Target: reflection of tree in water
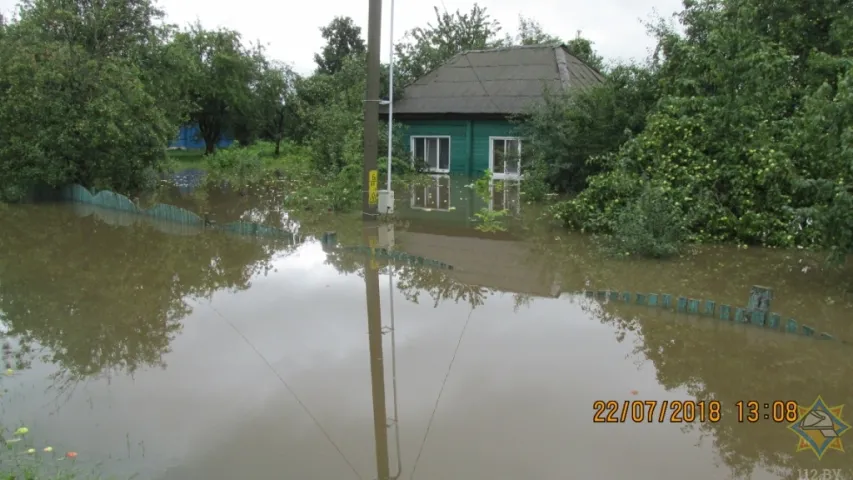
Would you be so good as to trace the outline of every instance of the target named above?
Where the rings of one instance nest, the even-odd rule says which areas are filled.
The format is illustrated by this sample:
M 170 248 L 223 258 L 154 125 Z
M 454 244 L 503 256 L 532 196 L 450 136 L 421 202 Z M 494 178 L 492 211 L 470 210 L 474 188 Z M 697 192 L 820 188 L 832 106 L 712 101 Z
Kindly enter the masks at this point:
M 800 251 L 787 251 L 771 249 L 755 249 L 741 250 L 727 246 L 713 246 L 703 247 L 681 257 L 664 261 L 637 259 L 614 259 L 603 256 L 589 238 L 564 233 L 557 242 L 553 233 L 549 235 L 531 235 L 527 237 L 530 248 L 530 261 L 542 259 L 556 271 L 560 272 L 563 279 L 563 291 L 578 291 L 585 288 L 600 289 L 616 289 L 633 292 L 660 293 L 714 300 L 719 304 L 727 303 L 739 306 L 745 306 L 751 285 L 767 285 L 775 290 L 776 297 L 773 301 L 773 309 L 785 317 L 791 317 L 842 338 L 853 341 L 853 323 L 848 321 L 848 313 L 853 307 L 853 287 L 850 283 L 852 270 L 850 266 L 840 269 L 828 268 L 824 263 L 824 255 Z
M 759 466 L 790 480 L 797 480 L 797 469 L 850 468 L 849 453 L 829 452 L 820 461 L 810 452 L 795 453 L 796 436 L 786 429 L 787 424 L 774 424 L 763 420 L 755 425 L 737 423 L 735 405 L 739 400 L 765 402 L 794 400 L 809 406 L 819 394 L 830 404 L 848 403 L 853 396 L 853 385 L 849 381 L 849 372 L 853 371 L 853 350 L 841 344 L 838 349 L 814 339 L 791 339 L 780 333 L 749 328 L 745 331 L 738 331 L 738 327 L 706 318 L 694 319 L 637 306 L 628 306 L 616 302 L 603 305 L 591 299 L 581 299 L 583 308 L 603 323 L 616 327 L 618 340 L 624 339 L 628 331 L 636 331 L 638 339 L 634 353 L 652 362 L 657 372 L 657 379 L 667 390 L 684 389 L 699 400 L 719 400 L 723 406 L 721 423 L 686 424 L 686 428 L 698 428 L 703 438 L 710 438 L 724 464 L 731 469 L 733 478 L 748 480 Z M 849 409 L 845 409 L 846 421 L 850 421 Z M 846 480 L 851 478 L 849 470 L 845 470 Z
M 472 309 L 483 305 L 486 299 L 493 291 L 481 286 L 466 284 L 458 281 L 449 275 L 447 270 L 433 269 L 409 265 L 405 265 L 397 268 L 395 272 L 397 287 L 406 299 L 414 303 L 419 303 L 420 292 L 426 292 L 434 302 L 436 308 L 441 302 L 451 300 L 457 303 L 461 301 L 469 304 Z
M 0 310 L 4 313 L 10 336 L 17 337 L 22 346 L 40 345 L 47 353 L 43 359 L 61 366 L 59 378 L 71 385 L 82 378 L 118 370 L 131 373 L 145 366 L 164 366 L 162 356 L 169 351 L 169 344 L 181 327 L 180 320 L 192 312 L 187 297 L 206 298 L 219 289 L 246 289 L 253 275 L 270 270 L 268 261 L 277 246 L 221 234 L 205 234 L 192 236 L 168 235 L 145 226 L 119 227 L 108 225 L 91 217 L 79 218 L 68 209 L 44 207 L 22 207 L 0 211 L 0 250 L 14 254 L 0 257 Z
M 484 304 L 486 297 L 490 295 L 493 291 L 484 287 L 462 283 L 449 275 L 447 270 L 438 269 L 415 265 L 392 265 L 381 259 L 376 262 L 380 265 L 380 272 L 388 275 L 389 269 L 393 269 L 396 289 L 410 302 L 419 303 L 420 294 L 426 292 L 434 302 L 435 306 L 444 301 L 464 302 L 475 308 Z M 370 260 L 366 254 L 344 250 L 334 250 L 327 252 L 326 262 L 335 267 L 340 273 L 363 275 L 364 266 Z

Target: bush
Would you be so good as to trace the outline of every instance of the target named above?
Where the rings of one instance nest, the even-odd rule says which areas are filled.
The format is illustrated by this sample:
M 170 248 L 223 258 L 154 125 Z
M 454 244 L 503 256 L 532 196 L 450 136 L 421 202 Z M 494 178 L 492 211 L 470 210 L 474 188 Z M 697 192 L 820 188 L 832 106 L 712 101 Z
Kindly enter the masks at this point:
M 638 199 L 617 211 L 613 233 L 600 238 L 602 246 L 607 252 L 616 256 L 627 256 L 634 255 L 655 258 L 664 258 L 678 254 L 688 237 L 687 232 L 688 223 L 680 207 L 667 196 L 663 188 L 646 183 Z
M 215 154 L 206 156 L 209 172 L 210 174 L 216 176 L 226 176 L 242 182 L 259 179 L 264 169 L 264 164 L 261 155 L 262 150 L 258 146 L 250 147 L 241 147 L 237 145 L 230 148 L 218 150 Z

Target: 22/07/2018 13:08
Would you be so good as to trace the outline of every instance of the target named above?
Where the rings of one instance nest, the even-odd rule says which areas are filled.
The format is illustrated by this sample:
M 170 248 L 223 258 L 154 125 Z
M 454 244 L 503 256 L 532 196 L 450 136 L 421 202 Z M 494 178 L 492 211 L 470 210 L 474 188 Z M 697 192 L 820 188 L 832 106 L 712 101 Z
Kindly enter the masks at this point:
M 692 423 L 696 421 L 712 423 L 719 422 L 722 418 L 722 405 L 720 401 L 667 400 L 595 400 L 593 404 L 593 423 Z M 736 420 L 740 423 L 756 423 L 762 420 L 777 423 L 794 423 L 799 417 L 798 402 L 777 400 L 763 403 L 755 400 L 735 402 Z

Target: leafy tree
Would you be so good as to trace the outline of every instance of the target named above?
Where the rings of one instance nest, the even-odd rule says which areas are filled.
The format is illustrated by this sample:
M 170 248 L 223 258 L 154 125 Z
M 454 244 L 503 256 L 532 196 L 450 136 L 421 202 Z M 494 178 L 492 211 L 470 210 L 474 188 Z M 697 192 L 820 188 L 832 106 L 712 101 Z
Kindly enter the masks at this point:
M 581 32 L 579 30 L 575 38 L 566 42 L 566 46 L 570 53 L 582 61 L 589 66 L 601 72 L 604 70 L 604 65 L 603 58 L 595 52 L 591 41 L 581 36 Z
M 147 93 L 139 77 L 139 70 L 128 63 L 107 60 L 97 61 L 79 46 L 56 42 L 34 43 L 20 39 L 13 41 L 4 41 L 0 47 L 0 103 L 0 124 L 4 125 L 0 143 L 0 197 L 13 200 L 21 198 L 38 185 L 58 186 L 73 182 L 96 187 L 110 187 L 120 191 L 134 191 L 148 186 L 165 155 L 165 148 L 173 132 L 164 112 L 157 107 L 156 99 Z
M 543 103 L 534 107 L 520 125 L 521 132 L 527 139 L 525 146 L 525 161 L 529 163 L 528 170 L 540 176 L 557 192 L 577 193 L 586 188 L 588 178 L 602 171 L 607 166 L 595 159 L 604 154 L 615 152 L 627 140 L 643 131 L 647 114 L 655 105 L 658 99 L 656 84 L 657 76 L 653 70 L 639 65 L 619 65 L 608 71 L 603 85 L 595 88 L 568 93 L 548 92 Z
M 684 36 L 658 28 L 659 47 L 656 59 L 660 100 L 648 115 L 643 132 L 625 142 L 616 153 L 594 161 L 602 164 L 602 172 L 590 180 L 588 190 L 565 204 L 559 215 L 570 224 L 590 230 L 611 231 L 620 211 L 636 199 L 644 180 L 659 182 L 687 218 L 694 219 L 688 227 L 694 241 L 730 241 L 779 246 L 817 246 L 847 252 L 851 246 L 847 187 L 849 176 L 849 81 L 853 41 L 850 3 L 837 0 L 807 3 L 754 0 L 702 0 L 687 2 L 680 18 L 685 28 Z
M 19 199 L 40 184 L 55 186 L 71 182 L 97 187 L 107 186 L 120 191 L 139 190 L 150 184 L 165 155 L 165 147 L 174 134 L 171 122 L 178 117 L 167 110 L 179 104 L 172 95 L 175 90 L 159 89 L 154 70 L 168 63 L 160 61 L 166 30 L 157 23 L 160 13 L 148 1 L 120 2 L 110 0 L 96 4 L 67 0 L 34 0 L 21 3 L 17 20 L 4 28 L 0 48 L 0 114 L 4 128 L 0 141 L 0 198 Z
M 562 38 L 546 33 L 539 23 L 534 19 L 520 15 L 518 22 L 518 33 L 515 38 L 507 38 L 507 44 L 526 45 L 557 44 L 565 44 L 570 53 L 591 67 L 599 71 L 604 69 L 603 58 L 594 51 L 593 42 L 581 36 L 581 32 L 578 31 L 575 38 L 565 42 Z
M 259 131 L 263 137 L 272 140 L 275 144 L 275 156 L 280 155 L 280 146 L 287 129 L 289 118 L 288 104 L 293 98 L 293 89 L 296 76 L 288 66 L 275 62 L 264 62 L 261 69 L 255 93 L 258 103 L 257 113 L 259 117 Z
M 165 33 L 166 27 L 158 23 L 163 17 L 163 11 L 157 8 L 151 0 L 102 0 L 95 2 L 84 0 L 24 0 L 19 3 L 20 25 L 24 28 L 29 28 L 42 39 L 78 45 L 97 58 L 116 58 L 142 60 L 146 55 L 148 50 L 155 46 Z
M 551 35 L 545 32 L 539 23 L 534 19 L 520 15 L 518 16 L 518 33 L 514 39 L 512 39 L 514 43 L 521 45 L 559 44 L 564 42 L 559 37 Z
M 205 143 L 205 154 L 213 154 L 217 143 L 224 133 L 233 131 L 240 121 L 246 119 L 240 115 L 245 112 L 252 100 L 251 84 L 255 80 L 258 70 L 255 56 L 242 45 L 240 33 L 226 29 L 212 30 L 205 30 L 199 23 L 176 35 L 175 44 L 184 50 L 186 58 L 191 58 L 191 62 L 188 66 L 188 95 L 193 104 L 189 116 L 194 123 L 198 124 L 201 135 Z
M 164 12 L 150 0 L 102 0 L 95 2 L 84 0 L 24 0 L 19 4 L 20 28 L 39 41 L 66 43 L 79 46 L 97 60 L 119 60 L 129 62 L 139 69 L 139 77 L 149 94 L 154 96 L 170 121 L 176 125 L 185 119 L 187 106 L 183 101 L 183 83 L 179 77 L 184 59 L 175 56 L 175 51 L 169 45 L 175 31 L 174 27 L 163 22 Z
M 421 77 L 446 62 L 456 54 L 465 51 L 492 48 L 505 44 L 505 40 L 498 38 L 501 28 L 500 24 L 489 16 L 485 8 L 475 3 L 469 13 L 441 11 L 435 6 L 435 24 L 430 23 L 425 27 L 417 27 L 407 32 L 403 41 L 395 45 L 396 56 L 395 75 L 398 74 L 402 84 L 407 84 Z
M 343 68 L 345 59 L 351 56 L 359 56 L 366 53 L 366 47 L 361 35 L 361 28 L 355 24 L 352 18 L 337 16 L 326 26 L 321 28 L 321 33 L 326 42 L 321 54 L 315 54 L 314 58 L 317 65 L 317 73 L 332 75 L 337 73 Z

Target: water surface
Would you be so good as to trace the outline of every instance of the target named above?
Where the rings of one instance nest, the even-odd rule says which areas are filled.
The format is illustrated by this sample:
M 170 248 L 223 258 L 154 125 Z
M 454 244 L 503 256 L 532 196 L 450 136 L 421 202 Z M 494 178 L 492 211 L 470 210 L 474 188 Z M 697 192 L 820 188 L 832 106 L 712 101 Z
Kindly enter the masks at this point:
M 165 225 L 80 205 L 17 206 L 0 208 L 0 303 L 14 376 L 3 378 L 2 423 L 8 428 L 27 425 L 33 446 L 78 452 L 78 466 L 110 474 L 149 479 L 317 478 L 362 480 L 400 471 L 402 478 L 442 479 L 683 478 L 794 479 L 802 468 L 850 468 L 850 454 L 831 450 L 819 462 L 811 452 L 796 452 L 797 437 L 782 424 L 763 420 L 753 424 L 737 422 L 735 402 L 793 400 L 809 405 L 820 394 L 830 405 L 853 403 L 853 351 L 848 344 L 792 336 L 759 328 L 584 297 L 575 293 L 584 289 L 667 293 L 743 305 L 753 284 L 774 287 L 774 310 L 851 341 L 849 271 L 822 269 L 820 258 L 792 252 L 714 247 L 672 262 L 606 260 L 584 239 L 540 228 L 485 234 L 473 228 L 472 213 L 488 205 L 460 185 L 436 183 L 450 202 L 430 200 L 430 192 L 401 192 L 400 222 L 381 231 L 346 217 L 321 214 L 304 220 L 272 208 L 278 201 L 216 191 L 170 200 L 185 207 L 204 209 L 219 222 L 250 218 L 294 230 L 291 239 L 255 239 Z M 592 420 L 595 400 L 718 400 L 724 405 L 721 422 L 596 424 Z M 336 229 L 340 246 L 378 244 L 454 266 L 453 270 L 404 265 L 322 245 L 313 234 L 324 229 Z M 502 197 L 498 204 L 525 206 Z

